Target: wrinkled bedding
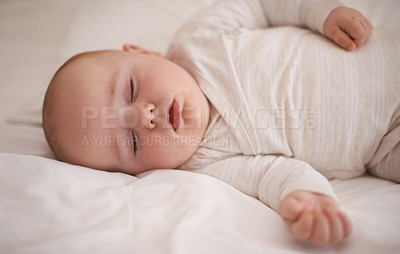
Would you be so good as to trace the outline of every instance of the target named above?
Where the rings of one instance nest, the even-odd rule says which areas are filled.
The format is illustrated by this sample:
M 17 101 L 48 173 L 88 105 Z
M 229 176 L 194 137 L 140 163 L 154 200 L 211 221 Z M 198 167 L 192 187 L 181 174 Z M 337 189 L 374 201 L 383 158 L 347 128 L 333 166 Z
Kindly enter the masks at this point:
M 396 253 L 400 248 L 400 218 L 398 214 L 400 207 L 400 185 L 367 176 L 345 181 L 336 180 L 332 181 L 340 202 L 354 224 L 354 231 L 352 237 L 342 244 L 322 247 L 315 247 L 307 243 L 293 239 L 276 213 L 257 200 L 247 196 L 221 181 L 205 175 L 175 170 L 157 170 L 135 177 L 124 174 L 96 171 L 36 156 L 9 154 L 2 153 L 0 157 L 0 191 L 1 199 L 0 222 L 2 226 L 0 230 L 0 245 L 3 253 L 300 253 L 304 252 L 333 253 Z

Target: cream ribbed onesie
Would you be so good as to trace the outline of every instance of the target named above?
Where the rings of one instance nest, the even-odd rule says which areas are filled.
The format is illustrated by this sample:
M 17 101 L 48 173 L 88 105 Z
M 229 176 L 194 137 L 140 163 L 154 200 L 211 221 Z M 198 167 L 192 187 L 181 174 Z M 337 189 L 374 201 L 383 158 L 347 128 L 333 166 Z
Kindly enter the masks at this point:
M 179 169 L 190 170 L 215 176 L 276 209 L 281 198 L 292 191 L 302 189 L 336 197 L 327 178 L 349 178 L 363 174 L 368 163 L 377 164 L 400 140 L 399 118 L 400 114 L 400 32 L 387 28 L 375 28 L 369 42 L 352 52 L 347 52 L 323 36 L 323 24 L 330 11 L 341 5 L 338 1 L 298 0 L 241 0 L 229 0 L 220 2 L 201 13 L 183 27 L 173 39 L 167 57 L 181 66 L 194 76 L 211 105 L 211 115 L 205 138 L 195 154 Z

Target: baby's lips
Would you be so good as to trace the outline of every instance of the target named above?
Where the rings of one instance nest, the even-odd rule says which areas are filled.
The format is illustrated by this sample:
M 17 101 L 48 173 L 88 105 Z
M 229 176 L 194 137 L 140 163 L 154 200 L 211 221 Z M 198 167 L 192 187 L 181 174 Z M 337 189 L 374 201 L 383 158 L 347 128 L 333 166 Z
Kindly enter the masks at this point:
M 174 131 L 177 131 L 179 128 L 181 121 L 180 107 L 177 101 L 175 99 L 172 105 L 172 124 Z
M 167 113 L 167 119 L 168 125 L 172 127 L 174 129 L 175 133 L 179 128 L 181 120 L 180 111 L 179 112 L 180 108 L 179 103 L 174 99 L 170 106 L 169 107 Z

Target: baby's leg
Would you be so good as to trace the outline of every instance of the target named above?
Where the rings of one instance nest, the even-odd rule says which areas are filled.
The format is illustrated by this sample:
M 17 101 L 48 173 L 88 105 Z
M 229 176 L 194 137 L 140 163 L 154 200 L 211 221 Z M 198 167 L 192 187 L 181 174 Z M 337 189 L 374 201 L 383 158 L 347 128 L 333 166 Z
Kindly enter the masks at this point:
M 400 183 L 400 141 L 380 162 L 371 168 L 369 170 L 370 173 L 375 176 L 385 179 L 394 181 Z

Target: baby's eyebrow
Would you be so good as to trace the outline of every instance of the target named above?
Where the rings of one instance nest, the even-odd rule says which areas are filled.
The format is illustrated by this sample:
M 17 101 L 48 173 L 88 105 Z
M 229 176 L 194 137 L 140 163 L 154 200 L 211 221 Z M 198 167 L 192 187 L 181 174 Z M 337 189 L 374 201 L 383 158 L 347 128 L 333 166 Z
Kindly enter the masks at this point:
M 105 97 L 107 98 L 108 102 L 108 106 L 111 107 L 115 106 L 116 96 L 116 91 L 118 87 L 118 85 L 121 79 L 120 78 L 120 73 L 119 71 L 115 71 L 112 75 L 109 82 L 110 86 L 109 85 L 110 89 L 105 93 L 107 93 Z

